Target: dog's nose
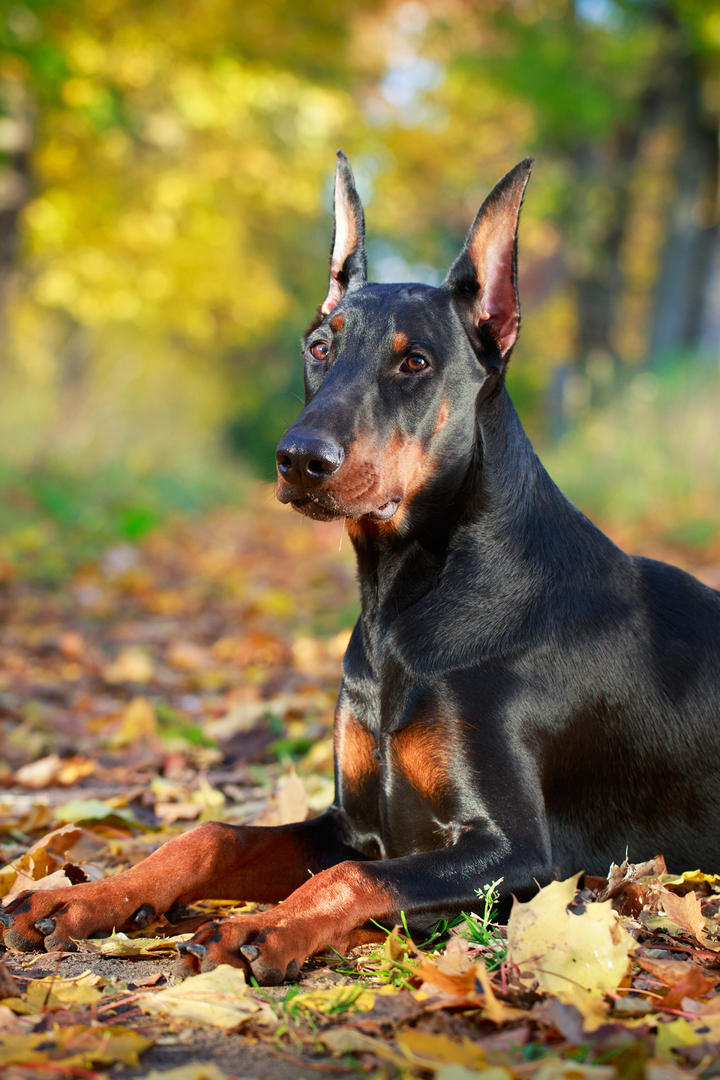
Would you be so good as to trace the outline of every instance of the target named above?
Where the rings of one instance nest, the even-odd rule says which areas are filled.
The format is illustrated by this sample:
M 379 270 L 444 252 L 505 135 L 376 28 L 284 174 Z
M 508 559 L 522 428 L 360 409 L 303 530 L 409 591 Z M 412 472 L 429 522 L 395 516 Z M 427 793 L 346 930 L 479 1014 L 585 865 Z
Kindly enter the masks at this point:
M 287 434 L 278 445 L 276 455 L 278 470 L 282 477 L 290 483 L 301 483 L 307 486 L 318 486 L 341 467 L 344 457 L 344 451 L 338 444 L 330 440 Z

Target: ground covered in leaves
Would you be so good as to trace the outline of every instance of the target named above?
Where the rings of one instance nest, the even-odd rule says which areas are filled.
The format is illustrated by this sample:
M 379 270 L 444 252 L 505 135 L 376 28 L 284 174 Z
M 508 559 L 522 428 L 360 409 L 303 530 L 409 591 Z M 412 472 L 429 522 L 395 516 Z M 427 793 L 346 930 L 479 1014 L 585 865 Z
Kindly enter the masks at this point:
M 633 853 L 650 861 L 628 866 L 621 851 L 607 878 L 553 883 L 528 905 L 516 905 L 506 928 L 494 925 L 491 889 L 444 938 L 414 944 L 401 926 L 379 946 L 311 960 L 297 985 L 261 990 L 247 986 L 241 972 L 226 967 L 176 983 L 172 974 L 174 946 L 210 915 L 241 910 L 244 906 L 207 902 L 175 926 L 160 920 L 136 934 L 80 943 L 77 953 L 3 954 L 0 960 L 0 1071 L 12 1080 L 29 1077 L 165 1076 L 170 1080 L 372 1075 L 436 1079 L 659 1080 L 720 1075 L 720 880 L 715 867 L 666 868 L 655 852 Z M 3 719 L 0 776 L 0 896 L 103 876 L 139 859 L 172 835 L 209 818 L 270 824 L 299 819 L 326 806 L 332 795 L 330 727 L 340 661 L 355 613 L 352 557 L 340 525 L 310 523 L 275 506 L 263 490 L 248 509 L 169 524 L 140 545 L 119 544 L 53 588 L 8 574 L 0 592 L 0 713 Z M 699 572 L 720 586 L 717 565 L 708 562 Z

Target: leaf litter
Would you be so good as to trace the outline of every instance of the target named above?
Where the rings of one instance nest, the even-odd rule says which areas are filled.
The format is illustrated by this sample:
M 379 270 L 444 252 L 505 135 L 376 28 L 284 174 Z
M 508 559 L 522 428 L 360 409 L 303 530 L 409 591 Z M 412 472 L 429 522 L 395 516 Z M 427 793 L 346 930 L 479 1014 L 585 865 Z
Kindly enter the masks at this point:
M 176 983 L 172 973 L 176 947 L 205 919 L 251 911 L 257 905 L 208 900 L 135 932 L 82 943 L 76 954 L 4 954 L 0 960 L 0 1067 L 7 1078 L 146 1075 L 156 1080 L 229 1080 L 237 1076 L 296 1078 L 319 1075 L 429 1078 L 433 1080 L 625 1080 L 663 1080 L 720 1075 L 720 877 L 711 866 L 670 874 L 660 856 L 631 864 L 621 851 L 606 877 L 551 883 L 526 904 L 515 903 L 506 928 L 493 920 L 494 890 L 479 891 L 477 908 L 423 943 L 413 942 L 402 925 L 377 946 L 364 946 L 345 958 L 330 954 L 310 960 L 296 985 L 261 989 L 248 985 L 242 972 L 226 966 Z M 173 835 L 209 818 L 269 824 L 301 819 L 327 805 L 332 796 L 331 721 L 340 663 L 354 614 L 353 563 L 338 551 L 339 527 L 290 519 L 261 492 L 248 512 L 224 511 L 201 523 L 179 520 L 117 558 L 83 568 L 58 591 L 11 579 L 0 596 L 0 693 L 4 755 L 0 771 L 0 895 L 99 878 L 137 861 Z

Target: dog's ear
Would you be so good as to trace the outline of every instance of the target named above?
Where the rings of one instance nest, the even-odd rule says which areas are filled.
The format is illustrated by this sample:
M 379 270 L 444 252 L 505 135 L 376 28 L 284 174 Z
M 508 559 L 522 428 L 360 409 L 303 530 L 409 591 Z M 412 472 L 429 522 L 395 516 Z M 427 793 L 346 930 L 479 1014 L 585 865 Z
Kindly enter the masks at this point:
M 334 231 L 331 252 L 328 294 L 320 309 L 324 316 L 331 312 L 346 292 L 359 287 L 366 282 L 367 266 L 365 248 L 365 228 L 363 208 L 356 189 L 350 162 L 340 149 L 337 153 L 337 161 L 334 194 Z
M 464 246 L 449 271 L 443 284 L 451 289 L 459 306 L 466 311 L 481 340 L 489 335 L 499 351 L 501 360 L 506 361 L 518 335 L 520 312 L 517 285 L 517 232 L 520 209 L 533 162 L 533 158 L 526 158 L 518 164 L 499 181 L 482 205 L 469 231 Z

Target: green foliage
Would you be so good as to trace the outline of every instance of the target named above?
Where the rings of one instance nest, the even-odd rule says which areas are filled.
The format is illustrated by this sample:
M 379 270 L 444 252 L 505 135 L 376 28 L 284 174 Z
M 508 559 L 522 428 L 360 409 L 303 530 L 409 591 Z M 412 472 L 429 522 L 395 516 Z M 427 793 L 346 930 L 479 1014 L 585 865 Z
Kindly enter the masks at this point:
M 684 356 L 656 372 L 638 372 L 603 406 L 579 410 L 573 428 L 542 456 L 546 466 L 558 485 L 592 517 L 605 517 L 630 530 L 623 542 L 644 548 L 648 532 L 662 543 L 701 545 L 716 537 L 720 506 L 720 458 L 717 453 L 717 419 L 720 414 L 720 386 L 713 366 L 704 365 L 695 357 Z
M 456 929 L 470 941 L 491 950 L 491 955 L 486 958 L 486 967 L 492 971 L 499 967 L 505 958 L 507 951 L 505 939 L 496 927 L 499 898 L 499 888 L 502 878 L 487 884 L 475 892 L 481 904 L 480 912 L 461 912 L 461 922 Z
M 177 741 L 191 745 L 212 748 L 216 747 L 216 741 L 207 735 L 198 724 L 190 720 L 164 703 L 158 703 L 155 707 L 155 713 L 158 723 L 158 730 L 161 737 L 170 742 Z
M 234 1 L 16 0 L 0 23 L 0 192 L 18 187 L 12 148 L 23 123 L 31 128 L 25 192 L 14 237 L 0 253 L 0 353 L 0 453 L 10 505 L 0 511 L 0 524 L 9 526 L 0 556 L 41 576 L 57 576 L 68 563 L 66 536 L 74 535 L 76 565 L 116 539 L 140 540 L 167 511 L 184 506 L 188 473 L 211 473 L 222 451 L 238 454 L 265 479 L 273 475 L 274 445 L 303 400 L 298 337 L 323 295 L 331 227 L 329 208 L 334 151 L 340 144 L 352 155 L 367 211 L 372 274 L 440 279 L 491 182 L 530 151 L 539 159 L 523 215 L 520 244 L 523 332 L 509 378 L 514 396 L 534 437 L 547 435 L 547 394 L 556 366 L 591 367 L 593 348 L 582 336 L 578 280 L 616 289 L 607 343 L 618 371 L 644 363 L 664 238 L 685 134 L 675 86 L 679 57 L 688 57 L 707 124 L 718 124 L 720 38 L 716 6 L 697 0 L 611 0 L 599 5 L 559 0 L 470 5 L 358 3 L 351 7 L 247 0 L 240 15 Z M 588 473 L 587 489 L 570 463 L 570 481 L 579 501 L 625 514 L 645 512 L 640 498 Z M 704 542 L 713 518 L 702 509 L 684 514 L 673 535 L 680 542 Z M 710 184 L 690 215 L 714 220 Z M 123 472 L 142 478 L 127 495 Z M 618 234 L 617 255 L 608 253 L 608 237 Z
M 99 558 L 112 545 L 138 542 L 169 514 L 180 512 L 195 514 L 224 499 L 237 498 L 242 485 L 237 471 L 225 470 L 184 475 L 132 471 L 120 465 L 85 471 L 45 465 L 26 471 L 0 464 L 0 577 L 17 574 L 34 581 L 54 581 Z

